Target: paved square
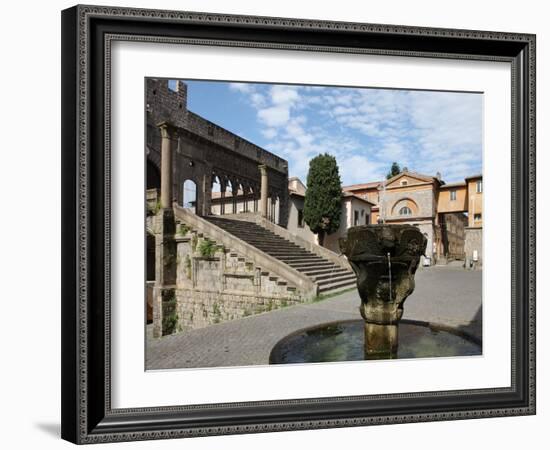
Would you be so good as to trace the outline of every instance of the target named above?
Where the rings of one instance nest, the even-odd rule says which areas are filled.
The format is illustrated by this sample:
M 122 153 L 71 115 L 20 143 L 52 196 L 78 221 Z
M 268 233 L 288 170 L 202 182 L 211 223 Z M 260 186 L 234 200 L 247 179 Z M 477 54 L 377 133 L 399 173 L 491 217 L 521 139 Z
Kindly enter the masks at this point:
M 293 332 L 325 323 L 343 320 L 360 319 L 359 309 L 360 300 L 356 289 L 318 302 L 294 306 L 160 338 L 153 338 L 150 325 L 147 330 L 146 359 L 146 368 L 150 370 L 158 369 L 239 366 L 269 364 L 270 351 L 278 341 Z M 442 266 L 418 269 L 415 276 L 416 286 L 414 293 L 404 302 L 404 318 L 451 326 L 481 339 L 482 329 L 482 271 L 466 271 L 460 267 Z

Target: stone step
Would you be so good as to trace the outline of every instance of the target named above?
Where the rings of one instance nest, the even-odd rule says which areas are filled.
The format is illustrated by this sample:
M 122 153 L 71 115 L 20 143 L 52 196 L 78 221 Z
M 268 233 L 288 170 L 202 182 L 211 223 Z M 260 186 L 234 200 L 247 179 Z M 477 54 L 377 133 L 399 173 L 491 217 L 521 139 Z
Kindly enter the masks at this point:
M 352 282 L 346 281 L 342 282 L 338 282 L 330 284 L 327 284 L 319 288 L 319 293 L 326 294 L 332 291 L 342 290 L 356 286 L 356 282 L 354 281 Z
M 315 258 L 320 260 L 324 260 L 324 258 L 320 257 L 317 255 L 310 253 L 293 252 L 287 251 L 280 251 L 270 250 L 272 251 L 263 250 L 265 251 L 272 255 L 277 255 L 277 257 L 281 259 L 290 258 L 301 258 L 306 259 Z
M 280 241 L 265 239 L 253 239 L 248 236 L 244 235 L 240 235 L 233 232 L 234 235 L 247 242 L 257 245 L 286 246 L 284 247 L 300 249 L 301 247 L 295 245 L 287 241 Z
M 331 268 L 327 268 L 316 270 L 310 270 L 304 271 L 305 274 L 311 277 L 317 276 L 318 275 L 329 274 L 334 273 L 334 274 L 346 272 L 346 273 L 350 271 L 346 269 L 338 266 L 335 267 Z
M 331 272 L 324 274 L 312 276 L 309 276 L 313 279 L 322 283 L 323 280 L 335 280 L 340 276 L 353 277 L 355 280 L 355 276 L 356 275 L 351 272 L 347 271 L 336 273 L 332 271 Z
M 282 240 L 283 241 L 278 241 L 266 239 L 252 239 L 246 236 L 242 236 L 242 239 L 247 241 L 248 242 L 253 243 L 258 245 L 275 246 L 283 246 L 289 248 L 299 249 L 304 250 L 303 248 L 296 245 L 288 241 Z
M 289 255 L 293 256 L 295 255 L 310 256 L 318 256 L 311 253 L 292 249 L 277 249 L 270 247 L 264 247 L 257 245 L 259 246 L 254 246 L 257 248 L 265 252 L 275 255 L 285 256 Z
M 353 273 L 349 273 L 344 275 L 333 277 L 332 277 L 328 279 L 319 280 L 318 284 L 321 287 L 327 284 L 330 284 L 339 282 L 352 281 L 356 281 L 356 277 Z
M 294 247 L 283 245 L 279 245 L 260 243 L 256 243 L 255 246 L 264 250 L 278 251 L 285 252 L 293 252 L 313 254 L 313 253 L 306 250 L 298 247 Z
M 290 266 L 298 270 L 299 271 L 304 272 L 308 270 L 317 270 L 331 268 L 335 265 L 329 262 L 321 262 L 323 263 L 315 262 L 301 262 L 299 263 L 293 262 L 288 264 Z
M 322 259 L 315 257 L 309 257 L 297 256 L 291 257 L 293 256 L 288 256 L 286 257 L 278 258 L 279 260 L 288 264 L 299 263 L 311 263 L 316 262 L 321 263 L 326 261 Z

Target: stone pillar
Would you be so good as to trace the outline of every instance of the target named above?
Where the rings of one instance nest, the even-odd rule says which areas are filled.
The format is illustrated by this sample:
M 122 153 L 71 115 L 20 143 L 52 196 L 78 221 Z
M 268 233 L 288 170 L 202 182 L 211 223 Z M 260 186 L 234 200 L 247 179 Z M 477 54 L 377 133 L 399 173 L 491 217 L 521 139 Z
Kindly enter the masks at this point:
M 380 324 L 365 322 L 365 346 L 364 350 L 365 354 L 365 359 L 369 360 L 382 359 L 393 359 L 397 358 L 398 342 L 398 324 Z
M 158 126 L 161 132 L 161 196 L 160 200 L 162 209 L 156 217 L 156 226 L 157 232 L 155 236 L 156 243 L 155 258 L 156 273 L 155 278 L 156 282 L 153 294 L 153 333 L 155 337 L 173 333 L 174 321 L 165 320 L 168 316 L 175 317 L 176 299 L 175 295 L 176 273 L 176 246 L 174 238 L 175 228 L 174 214 L 172 209 L 173 197 L 173 159 L 172 150 L 176 128 L 166 122 L 161 122 Z
M 205 166 L 205 171 L 202 179 L 200 196 L 196 197 L 202 199 L 197 206 L 196 214 L 202 216 L 206 216 L 211 214 L 212 182 L 213 184 L 212 169 L 213 169 L 212 165 L 207 163 Z
M 237 201 L 238 189 L 238 185 L 236 184 L 232 184 L 232 214 L 236 214 L 237 212 Z
M 172 148 L 175 132 L 175 128 L 167 122 L 163 122 L 158 124 L 161 134 L 161 196 L 160 201 L 163 209 L 170 208 L 172 207 L 173 197 L 173 165 Z
M 267 218 L 268 212 L 268 180 L 267 169 L 266 165 L 259 165 L 259 169 L 261 173 L 261 184 L 260 207 L 260 213 L 263 218 Z
M 286 228 L 288 224 L 289 205 L 289 201 L 288 188 L 279 193 L 279 214 L 278 225 L 282 226 L 282 227 Z

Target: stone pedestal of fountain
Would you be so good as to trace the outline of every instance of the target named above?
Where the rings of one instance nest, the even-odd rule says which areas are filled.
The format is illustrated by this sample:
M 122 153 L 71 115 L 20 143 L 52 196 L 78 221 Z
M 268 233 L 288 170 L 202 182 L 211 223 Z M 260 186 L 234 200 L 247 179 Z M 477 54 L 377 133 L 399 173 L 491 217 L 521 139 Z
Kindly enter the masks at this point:
M 398 326 L 403 314 L 403 303 L 414 290 L 414 275 L 418 267 L 420 257 L 425 252 L 427 240 L 417 227 L 406 225 L 396 225 L 380 224 L 354 227 L 348 230 L 347 238 L 340 239 L 340 248 L 346 256 L 357 276 L 358 291 L 361 298 L 360 312 L 365 322 L 365 359 L 387 359 L 397 357 L 398 341 Z

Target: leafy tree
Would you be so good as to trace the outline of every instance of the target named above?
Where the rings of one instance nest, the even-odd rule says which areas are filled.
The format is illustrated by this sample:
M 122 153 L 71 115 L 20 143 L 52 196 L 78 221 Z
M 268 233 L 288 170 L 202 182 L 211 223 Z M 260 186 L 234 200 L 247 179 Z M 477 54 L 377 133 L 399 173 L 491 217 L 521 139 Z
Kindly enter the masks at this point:
M 389 172 L 387 173 L 386 178 L 389 179 L 401 173 L 402 170 L 397 162 L 393 162 L 391 168 Z
M 307 177 L 307 188 L 304 203 L 304 220 L 312 231 L 318 235 L 320 245 L 323 245 L 325 236 L 334 232 L 339 228 L 340 224 L 342 188 L 337 162 L 334 156 L 327 154 L 321 154 L 310 160 L 309 171 Z

